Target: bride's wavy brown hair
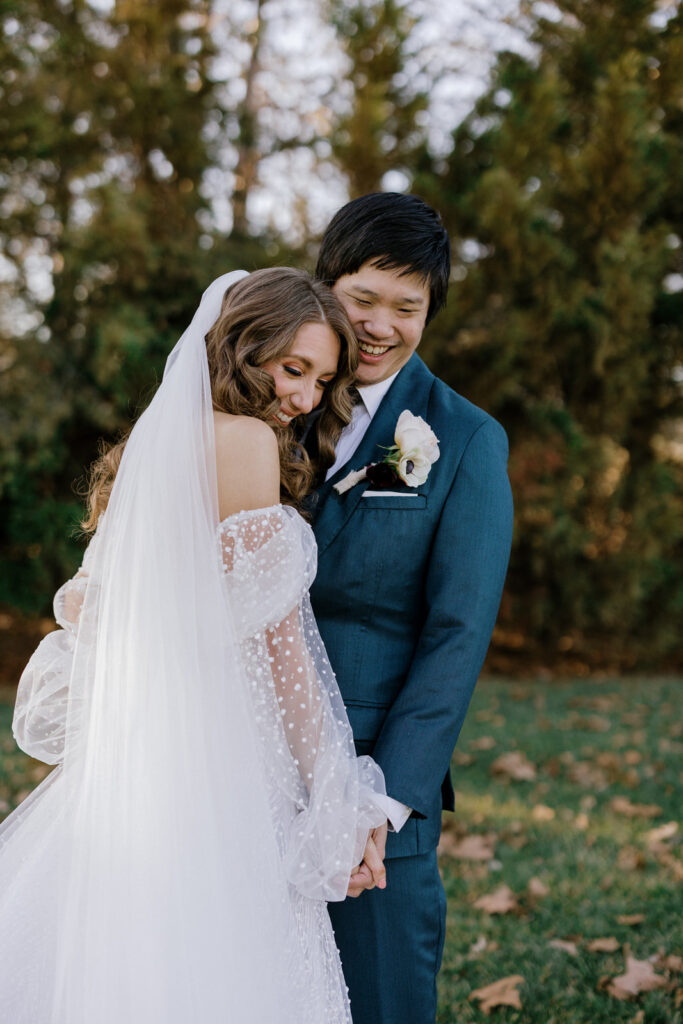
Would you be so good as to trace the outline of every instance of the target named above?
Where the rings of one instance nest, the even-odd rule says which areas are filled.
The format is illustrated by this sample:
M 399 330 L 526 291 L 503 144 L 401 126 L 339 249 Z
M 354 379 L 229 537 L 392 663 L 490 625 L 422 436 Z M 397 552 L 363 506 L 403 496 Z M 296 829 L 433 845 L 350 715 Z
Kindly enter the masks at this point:
M 303 271 L 291 268 L 271 268 L 254 272 L 229 287 L 224 296 L 220 315 L 205 337 L 214 410 L 232 414 L 254 416 L 271 423 L 280 408 L 272 376 L 262 368 L 265 363 L 289 353 L 299 328 L 309 323 L 326 323 L 340 340 L 340 350 L 335 378 L 325 387 L 320 411 L 312 426 L 312 448 L 317 454 L 312 460 L 296 438 L 296 419 L 289 426 L 276 426 L 281 468 L 281 501 L 301 510 L 303 501 L 313 488 L 315 480 L 333 463 L 335 445 L 344 426 L 350 422 L 352 409 L 349 388 L 354 378 L 358 361 L 358 347 L 354 332 L 343 308 L 327 286 L 315 280 Z M 82 523 L 85 532 L 92 532 L 107 505 L 126 442 L 127 436 L 117 443 L 103 449 L 91 469 L 87 496 L 88 514 Z

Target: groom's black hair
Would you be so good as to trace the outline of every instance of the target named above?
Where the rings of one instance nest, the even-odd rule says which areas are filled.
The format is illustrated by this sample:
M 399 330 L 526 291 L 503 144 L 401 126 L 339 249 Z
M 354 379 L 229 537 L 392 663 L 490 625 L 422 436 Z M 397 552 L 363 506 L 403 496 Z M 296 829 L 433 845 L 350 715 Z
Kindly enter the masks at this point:
M 417 196 L 410 194 L 384 192 L 365 195 L 349 202 L 336 213 L 323 236 L 315 273 L 316 278 L 331 286 L 342 276 L 355 273 L 368 261 L 380 270 L 397 270 L 402 274 L 419 274 L 429 285 L 430 301 L 426 320 L 427 324 L 445 304 L 450 271 L 450 242 L 438 212 Z

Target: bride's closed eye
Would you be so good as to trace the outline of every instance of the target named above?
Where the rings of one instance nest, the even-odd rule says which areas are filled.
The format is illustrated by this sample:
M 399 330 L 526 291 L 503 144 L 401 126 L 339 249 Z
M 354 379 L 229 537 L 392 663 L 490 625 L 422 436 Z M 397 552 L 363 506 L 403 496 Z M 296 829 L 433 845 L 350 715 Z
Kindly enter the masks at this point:
M 303 372 L 297 367 L 289 365 L 284 365 L 283 368 L 287 374 L 293 377 L 299 378 L 303 376 Z M 332 383 L 332 378 L 328 380 L 320 379 L 316 380 L 316 386 L 324 390 Z

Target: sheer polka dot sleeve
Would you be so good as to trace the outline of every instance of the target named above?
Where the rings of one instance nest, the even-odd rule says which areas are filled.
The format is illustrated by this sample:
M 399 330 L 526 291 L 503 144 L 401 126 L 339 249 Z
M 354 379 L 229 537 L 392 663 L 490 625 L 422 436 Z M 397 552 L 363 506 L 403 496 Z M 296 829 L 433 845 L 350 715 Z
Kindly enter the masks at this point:
M 316 569 L 316 548 L 312 530 L 293 509 L 278 506 L 232 516 L 219 527 L 220 551 L 224 572 L 225 596 L 240 642 L 243 672 L 254 714 L 275 829 L 289 880 L 305 896 L 317 899 L 344 900 L 352 868 L 361 861 L 369 830 L 387 820 L 379 804 L 385 791 L 381 769 L 369 758 L 356 756 L 347 715 L 311 610 L 308 591 Z
M 13 722 L 13 732 L 18 746 L 31 756 L 48 764 L 57 764 L 63 761 L 67 714 L 74 710 L 70 706 L 70 680 L 75 647 L 78 637 L 82 605 L 87 587 L 91 584 L 90 569 L 98 539 L 96 534 L 86 551 L 83 563 L 78 572 L 57 591 L 54 600 L 54 617 L 61 628 L 46 635 L 32 656 L 22 674 L 18 687 Z

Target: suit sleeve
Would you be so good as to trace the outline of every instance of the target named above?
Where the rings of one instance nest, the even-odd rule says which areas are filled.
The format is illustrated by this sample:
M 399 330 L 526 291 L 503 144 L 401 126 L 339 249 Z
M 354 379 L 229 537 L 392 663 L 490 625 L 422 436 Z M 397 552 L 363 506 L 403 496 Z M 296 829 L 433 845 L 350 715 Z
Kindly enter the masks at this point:
M 373 755 L 384 771 L 388 794 L 413 808 L 417 816 L 425 817 L 446 774 L 490 640 L 501 597 L 509 556 L 512 532 L 512 500 L 507 471 L 508 446 L 505 432 L 494 420 L 488 419 L 473 433 L 464 452 L 439 521 L 425 581 L 425 619 L 406 680 L 383 725 Z

